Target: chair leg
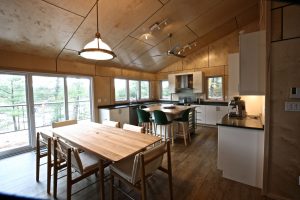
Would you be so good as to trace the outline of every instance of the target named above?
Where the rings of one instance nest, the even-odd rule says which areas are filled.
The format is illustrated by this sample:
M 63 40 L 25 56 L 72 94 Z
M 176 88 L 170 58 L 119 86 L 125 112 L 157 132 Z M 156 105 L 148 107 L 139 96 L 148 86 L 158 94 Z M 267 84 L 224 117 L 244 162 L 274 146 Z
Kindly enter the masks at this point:
M 174 145 L 174 124 L 172 122 L 171 127 L 171 133 L 172 141 L 172 145 Z
M 168 175 L 169 185 L 170 199 L 173 200 L 173 193 L 172 178 L 172 172 L 171 161 L 171 157 L 170 146 L 168 142 L 167 147 L 167 153 L 168 169 Z
M 50 194 L 51 182 L 51 167 L 52 163 L 51 160 L 51 138 L 48 138 L 48 144 L 47 142 L 48 147 L 46 148 L 48 148 L 47 155 L 47 193 Z
M 182 124 L 183 132 L 183 134 L 185 146 L 187 146 L 186 137 L 187 136 L 186 131 L 186 127 L 184 121 Z
M 188 122 L 187 125 L 187 132 L 189 140 L 190 144 L 191 142 L 191 138 Z
M 36 144 L 36 181 L 39 182 L 39 178 L 40 164 L 40 146 L 39 137 L 39 133 L 37 133 Z
M 110 199 L 113 200 L 114 198 L 114 175 L 113 177 L 112 173 L 110 173 L 110 181 L 111 179 L 110 184 Z
M 54 147 L 53 152 L 54 150 L 53 166 L 53 194 L 54 198 L 57 198 L 57 176 L 58 170 L 57 168 L 58 164 L 57 159 L 58 161 L 57 153 L 57 149 L 56 151 L 57 145 L 57 141 L 54 141 Z
M 67 164 L 67 200 L 71 200 L 71 196 L 72 184 L 72 178 L 71 163 L 71 149 L 68 149 Z

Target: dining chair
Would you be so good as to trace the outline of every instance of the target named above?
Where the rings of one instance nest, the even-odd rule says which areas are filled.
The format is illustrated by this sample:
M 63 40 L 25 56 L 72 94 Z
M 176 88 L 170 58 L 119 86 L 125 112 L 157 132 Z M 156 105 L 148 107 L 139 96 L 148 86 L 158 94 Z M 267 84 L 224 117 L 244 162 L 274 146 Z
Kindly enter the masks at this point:
M 123 126 L 123 129 L 126 130 L 135 132 L 140 133 L 145 133 L 145 128 L 143 127 L 133 125 L 125 123 Z
M 186 109 L 188 110 L 185 110 L 182 114 L 181 118 L 174 119 L 174 121 L 178 123 L 178 125 L 181 125 L 182 127 L 182 135 L 184 139 L 185 147 L 187 144 L 186 140 L 188 137 L 189 141 L 190 142 L 191 142 L 191 138 L 189 128 L 189 119 L 190 109 Z
M 71 120 L 67 120 L 58 122 L 53 122 L 52 124 L 52 128 L 54 128 L 70 125 L 77 124 L 77 120 L 75 119 Z
M 145 200 L 147 199 L 146 180 L 149 177 L 158 169 L 168 174 L 169 188 L 170 195 L 170 199 L 173 199 L 172 180 L 171 157 L 170 147 L 170 143 L 171 142 L 167 141 L 156 146 L 146 151 L 138 153 L 134 156 L 129 157 L 122 160 L 118 162 L 113 163 L 110 167 L 110 174 L 111 178 L 110 187 L 110 196 L 112 200 L 114 197 L 114 187 L 116 187 L 114 184 L 114 179 L 115 177 L 132 187 L 141 193 L 142 199 Z M 162 167 L 162 163 L 163 159 L 165 153 L 167 153 L 167 168 Z M 129 196 L 128 193 L 124 195 Z
M 104 125 L 117 128 L 120 128 L 120 122 L 105 120 L 101 123 Z
M 166 140 L 167 137 L 166 136 L 168 131 L 168 137 L 172 139 L 172 144 L 174 144 L 174 133 L 172 121 L 169 121 L 167 118 L 166 114 L 162 111 L 158 110 L 154 110 L 154 114 L 155 130 L 155 136 L 157 133 L 157 126 L 160 126 L 160 136 L 163 137 L 162 128 L 164 129 L 164 139 Z
M 67 199 L 69 200 L 71 199 L 72 191 L 72 185 L 93 174 L 97 174 L 99 170 L 99 163 L 102 162 L 99 157 L 91 153 L 85 152 L 80 153 L 78 149 L 78 148 L 75 147 L 58 138 L 57 140 L 54 140 L 54 163 L 56 166 L 56 159 L 58 154 L 61 154 L 66 161 L 67 165 Z M 80 175 L 73 178 L 72 173 L 72 169 L 73 169 Z M 56 199 L 57 196 L 57 191 L 54 191 L 53 194 Z M 57 176 L 57 171 L 54 171 L 54 175 Z M 106 167 L 107 166 L 104 162 L 104 166 Z M 58 179 L 54 179 L 55 182 Z M 57 185 L 57 182 L 54 184 Z
M 146 111 L 141 109 L 137 109 L 138 121 L 138 125 L 143 127 L 145 128 L 145 132 L 148 133 L 152 134 L 152 127 L 153 119 L 152 121 L 150 113 Z
M 52 167 L 57 170 L 59 170 L 65 167 L 66 167 L 66 165 L 64 159 L 62 159 L 61 155 L 57 155 L 57 163 L 56 168 L 55 168 L 53 159 L 52 158 L 54 155 L 54 142 L 53 142 L 56 138 L 52 136 L 52 133 L 48 132 L 38 132 L 37 135 L 37 140 L 36 147 L 37 145 L 36 164 L 36 180 L 39 181 L 40 161 L 41 158 L 47 156 L 47 193 L 51 194 L 50 193 L 51 183 L 51 175 Z M 44 149 L 41 148 L 41 144 L 45 145 Z M 56 178 L 58 177 L 53 177 Z

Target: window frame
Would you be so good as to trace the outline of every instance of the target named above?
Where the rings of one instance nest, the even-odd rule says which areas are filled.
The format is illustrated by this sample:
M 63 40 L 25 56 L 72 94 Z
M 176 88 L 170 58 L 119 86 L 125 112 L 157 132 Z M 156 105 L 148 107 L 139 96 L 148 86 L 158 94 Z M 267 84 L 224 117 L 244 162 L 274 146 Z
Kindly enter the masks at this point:
M 114 79 L 114 102 L 117 103 L 124 103 L 132 101 L 130 99 L 130 94 L 129 81 L 138 81 L 138 96 L 137 101 L 150 100 L 151 98 L 151 85 L 150 80 L 144 80 L 132 79 L 128 79 L 116 77 Z M 124 100 L 117 100 L 116 97 L 115 93 L 116 89 L 115 84 L 115 79 L 127 80 L 126 81 L 126 88 L 127 86 L 126 90 L 127 98 Z M 148 96 L 149 94 L 149 98 L 141 98 L 141 82 L 143 81 L 148 82 L 149 91 Z
M 223 93 L 225 93 L 224 82 L 224 76 L 222 75 L 217 75 L 213 76 L 210 76 L 206 77 L 206 99 L 212 101 L 224 101 L 225 94 Z M 212 78 L 221 78 L 222 80 L 222 97 L 220 98 L 209 98 L 209 79 Z
M 160 99 L 163 100 L 171 100 L 171 94 L 172 96 L 171 92 L 169 92 L 170 94 L 169 98 L 163 98 L 163 88 L 162 83 L 164 82 L 168 82 L 169 85 L 169 81 L 167 80 L 161 80 L 160 83 Z
M 26 85 L 25 90 L 26 90 L 27 112 L 28 122 L 29 142 L 29 146 L 19 148 L 10 150 L 6 152 L 0 153 L 0 158 L 5 157 L 16 154 L 25 152 L 34 148 L 36 144 L 36 131 L 35 122 L 34 105 L 33 82 L 33 76 L 57 77 L 63 77 L 64 88 L 65 108 L 65 119 L 67 120 L 69 115 L 68 110 L 66 107 L 68 104 L 68 97 L 67 82 L 67 78 L 82 78 L 89 79 L 90 81 L 89 96 L 90 94 L 90 111 L 91 121 L 95 120 L 94 98 L 94 94 L 93 90 L 94 86 L 94 82 L 93 77 L 89 76 L 81 75 L 54 74 L 54 73 L 33 72 L 27 71 L 2 70 L 0 69 L 0 74 L 23 75 L 25 76 L 25 81 Z

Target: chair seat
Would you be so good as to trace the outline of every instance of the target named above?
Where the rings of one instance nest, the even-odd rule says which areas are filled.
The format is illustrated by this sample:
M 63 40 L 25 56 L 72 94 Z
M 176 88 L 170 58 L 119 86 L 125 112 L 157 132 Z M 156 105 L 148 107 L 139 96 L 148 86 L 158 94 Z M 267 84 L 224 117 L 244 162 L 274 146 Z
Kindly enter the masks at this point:
M 172 123 L 172 121 L 169 121 L 165 123 L 155 123 L 158 125 L 168 125 Z
M 84 173 L 95 169 L 98 167 L 99 167 L 99 157 L 98 157 L 93 154 L 85 152 L 83 152 L 79 154 L 80 158 L 82 162 L 83 171 Z
M 123 178 L 129 182 L 132 183 L 132 175 L 133 165 L 135 157 L 136 156 L 131 156 L 127 158 L 125 158 L 125 159 L 110 165 L 110 169 L 121 176 Z

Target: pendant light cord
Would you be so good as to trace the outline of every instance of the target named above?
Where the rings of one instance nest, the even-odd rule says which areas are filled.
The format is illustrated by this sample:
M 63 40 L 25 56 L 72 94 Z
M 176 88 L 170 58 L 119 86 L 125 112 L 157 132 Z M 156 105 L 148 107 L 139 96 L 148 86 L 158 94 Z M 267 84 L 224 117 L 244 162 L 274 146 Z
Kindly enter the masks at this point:
M 97 8 L 96 7 L 97 15 L 97 33 L 99 33 L 99 29 L 98 25 L 99 27 L 98 18 L 98 1 L 100 0 L 97 0 L 97 6 L 96 4 Z

